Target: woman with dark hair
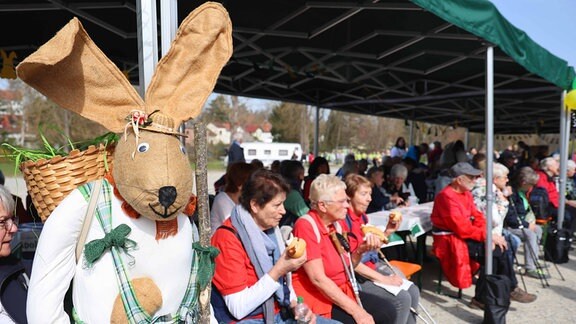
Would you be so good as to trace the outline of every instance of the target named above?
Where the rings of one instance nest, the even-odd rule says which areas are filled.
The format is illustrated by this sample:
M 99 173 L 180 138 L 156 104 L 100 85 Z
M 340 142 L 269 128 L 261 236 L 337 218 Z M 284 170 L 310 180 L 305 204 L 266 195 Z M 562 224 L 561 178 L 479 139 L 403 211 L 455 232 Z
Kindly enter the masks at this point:
M 278 224 L 285 211 L 283 205 L 289 187 L 280 175 L 267 170 L 259 170 L 254 172 L 242 188 L 239 204 L 235 206 L 230 217 L 216 231 L 212 239 L 212 244 L 221 251 L 215 260 L 215 271 L 213 282 L 212 304 L 216 318 L 219 323 L 294 323 L 294 319 L 289 314 L 289 310 L 296 306 L 296 295 L 292 287 L 290 272 L 299 268 L 306 260 L 306 253 L 297 258 L 291 258 L 287 255 Z M 309 312 L 305 319 L 318 323 L 328 323 Z
M 377 251 L 366 252 L 361 261 L 355 268 L 362 291 L 371 294 L 378 295 L 394 306 L 396 323 L 415 323 L 416 319 L 415 314 L 411 313 L 410 308 L 417 310 L 420 296 L 418 288 L 412 283 L 407 290 L 401 290 L 395 295 L 382 288 L 375 285 L 374 282 L 395 286 L 400 286 L 403 282 L 402 277 L 398 275 L 397 269 L 388 268 L 383 260 L 380 260 Z M 345 178 L 346 188 L 346 193 L 351 202 L 347 212 L 346 219 L 340 222 L 345 232 L 348 232 L 348 236 L 351 251 L 355 251 L 358 246 L 363 242 L 370 238 L 362 232 L 362 226 L 367 225 L 369 222 L 366 212 L 367 208 L 371 201 L 372 183 L 363 176 L 352 174 Z M 396 231 L 401 222 L 389 222 L 384 233 L 387 237 Z
M 308 171 L 308 175 L 304 179 L 304 183 L 303 194 L 305 202 L 309 203 L 310 186 L 312 182 L 318 175 L 323 174 L 330 174 L 330 167 L 328 161 L 323 157 L 316 157 L 310 165 Z
M 397 157 L 402 158 L 403 158 L 406 153 L 406 143 L 404 138 L 402 137 L 398 137 L 394 145 L 391 150 L 390 155 L 393 158 Z
M 225 176 L 225 184 L 224 191 L 219 192 L 214 199 L 210 212 L 212 233 L 214 233 L 219 226 L 229 217 L 232 210 L 236 204 L 238 204 L 241 191 L 243 184 L 246 182 L 250 175 L 255 169 L 254 165 L 243 162 L 238 162 L 231 165 L 230 166 Z

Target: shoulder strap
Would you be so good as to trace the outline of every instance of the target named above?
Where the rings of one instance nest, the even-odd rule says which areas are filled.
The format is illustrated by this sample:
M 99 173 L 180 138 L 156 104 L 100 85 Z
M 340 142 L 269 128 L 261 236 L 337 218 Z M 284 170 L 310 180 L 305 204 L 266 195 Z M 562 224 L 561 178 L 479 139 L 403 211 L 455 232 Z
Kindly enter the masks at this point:
M 102 184 L 102 179 L 95 181 L 91 192 L 90 197 L 89 203 L 86 214 L 84 218 L 83 225 L 76 247 L 76 262 L 80 259 L 81 255 L 92 220 L 94 215 Z
M 352 224 L 351 217 L 348 212 L 346 215 L 346 216 L 345 220 L 348 227 L 348 230 L 351 231 L 352 229 Z
M 304 219 L 310 223 L 315 234 L 317 239 L 317 242 L 320 243 L 321 239 L 320 233 L 316 223 L 312 217 L 308 214 L 305 214 L 300 217 L 300 218 Z
M 317 239 L 317 241 L 319 244 L 321 240 L 321 236 L 319 230 L 315 221 L 309 214 L 305 214 L 300 217 L 301 218 L 307 220 L 311 225 L 313 229 Z M 334 226 L 335 228 L 338 233 L 342 233 L 342 229 L 340 223 L 335 221 Z

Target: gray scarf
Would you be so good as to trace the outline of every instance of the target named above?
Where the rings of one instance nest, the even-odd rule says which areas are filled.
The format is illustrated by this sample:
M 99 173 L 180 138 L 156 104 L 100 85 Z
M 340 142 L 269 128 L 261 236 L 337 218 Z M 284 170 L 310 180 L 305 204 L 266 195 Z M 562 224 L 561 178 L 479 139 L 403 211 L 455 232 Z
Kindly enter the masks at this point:
M 232 211 L 231 216 L 231 221 L 238 234 L 251 262 L 255 269 L 258 278 L 262 278 L 265 274 L 269 272 L 284 250 L 284 244 L 281 233 L 278 227 L 262 231 L 256 224 L 251 214 L 240 205 L 236 205 Z M 272 295 L 263 305 L 265 323 L 274 323 L 274 299 Z M 275 293 L 277 300 L 281 302 L 284 300 L 284 293 L 282 285 Z

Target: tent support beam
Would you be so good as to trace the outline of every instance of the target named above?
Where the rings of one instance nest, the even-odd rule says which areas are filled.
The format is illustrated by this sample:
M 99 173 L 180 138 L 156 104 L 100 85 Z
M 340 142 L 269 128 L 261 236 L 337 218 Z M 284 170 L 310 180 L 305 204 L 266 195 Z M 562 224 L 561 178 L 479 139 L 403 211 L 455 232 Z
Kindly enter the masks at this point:
M 563 221 L 565 217 L 566 186 L 568 151 L 568 147 L 570 132 L 570 125 L 569 110 L 565 108 L 564 102 L 566 91 L 563 91 L 561 97 L 560 104 L 560 145 L 559 149 L 560 153 L 560 158 L 559 193 L 558 220 L 557 225 L 558 229 L 561 229 L 563 225 Z
M 319 153 L 319 133 L 320 113 L 320 106 L 316 104 L 315 109 L 315 115 L 314 134 L 314 146 L 313 148 L 314 156 L 317 157 Z
M 485 270 L 486 275 L 492 274 L 493 265 L 492 258 L 492 216 L 493 212 L 492 208 L 494 200 L 493 183 L 493 151 L 494 142 L 493 135 L 494 103 L 494 88 L 493 90 L 494 81 L 493 46 L 488 46 L 486 53 L 486 118 L 485 122 L 486 134 L 486 168 L 485 172 L 486 182 L 486 231 L 485 254 Z
M 145 98 L 146 89 L 150 82 L 156 65 L 158 61 L 157 23 L 156 6 L 156 0 L 142 0 L 136 2 L 137 6 L 137 18 L 138 40 L 138 59 L 140 68 L 139 71 L 139 91 L 142 98 Z

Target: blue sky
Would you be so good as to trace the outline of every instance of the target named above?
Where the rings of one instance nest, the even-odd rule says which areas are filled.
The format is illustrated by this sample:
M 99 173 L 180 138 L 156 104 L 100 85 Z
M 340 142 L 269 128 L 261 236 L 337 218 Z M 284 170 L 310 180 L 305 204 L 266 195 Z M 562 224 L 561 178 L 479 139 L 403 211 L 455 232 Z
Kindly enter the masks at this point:
M 576 19 L 574 19 L 574 10 L 576 2 L 573 0 L 489 0 L 496 5 L 501 14 L 517 27 L 524 31 L 534 40 L 549 51 L 555 55 L 566 60 L 571 66 L 576 66 L 576 52 L 574 43 L 576 28 Z M 565 9 L 570 7 L 570 11 Z

